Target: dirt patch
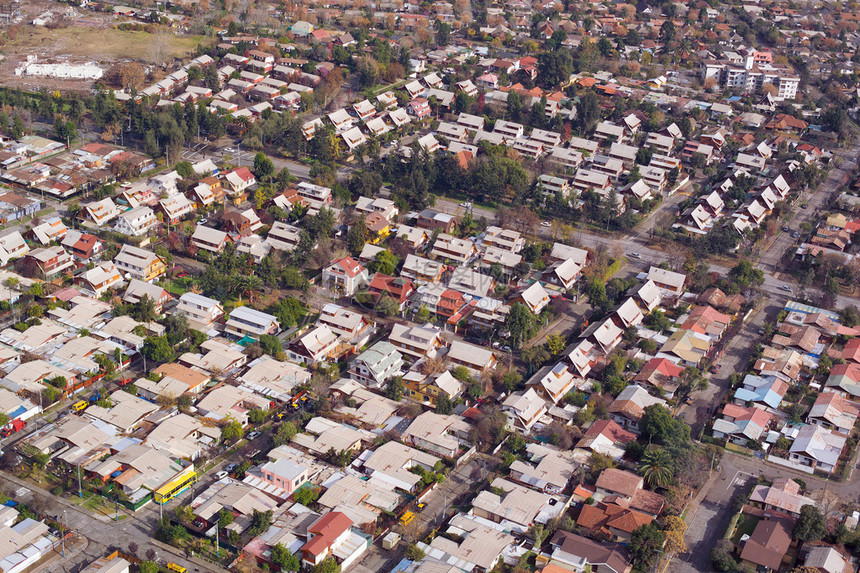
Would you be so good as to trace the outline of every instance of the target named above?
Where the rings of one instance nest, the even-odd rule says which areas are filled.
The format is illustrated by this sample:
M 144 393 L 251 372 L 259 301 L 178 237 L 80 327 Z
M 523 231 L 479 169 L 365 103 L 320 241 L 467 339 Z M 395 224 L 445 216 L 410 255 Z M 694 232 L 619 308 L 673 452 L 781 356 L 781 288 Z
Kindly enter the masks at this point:
M 38 63 L 57 63 L 80 64 L 93 62 L 107 69 L 114 61 L 135 60 L 152 63 L 158 58 L 170 63 L 175 58 L 181 58 L 193 52 L 198 43 L 205 39 L 201 36 L 182 36 L 171 33 L 153 34 L 142 31 L 125 31 L 117 29 L 115 18 L 82 10 L 77 17 L 69 19 L 72 25 L 51 29 L 41 26 L 24 25 L 15 38 L 3 47 L 3 59 L 0 63 L 0 81 L 4 85 L 28 89 L 90 90 L 93 82 L 89 80 L 75 80 L 23 75 L 17 77 L 13 71 L 30 55 L 38 56 Z

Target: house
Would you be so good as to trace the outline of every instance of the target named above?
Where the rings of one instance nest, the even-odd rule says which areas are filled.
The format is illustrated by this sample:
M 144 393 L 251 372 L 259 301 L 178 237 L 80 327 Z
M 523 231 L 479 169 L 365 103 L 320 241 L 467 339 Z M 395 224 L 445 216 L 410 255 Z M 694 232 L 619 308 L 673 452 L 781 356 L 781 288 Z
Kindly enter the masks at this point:
M 581 273 L 582 268 L 572 257 L 564 261 L 554 263 L 548 270 L 548 275 L 546 272 L 543 277 L 548 283 L 562 287 L 565 291 L 572 288 L 579 277 Z
M 803 425 L 799 430 L 789 450 L 789 460 L 812 469 L 827 472 L 834 472 L 840 456 L 845 446 L 848 437 L 817 425 Z
M 506 414 L 508 421 L 508 425 L 512 430 L 527 434 L 531 431 L 536 422 L 546 413 L 547 409 L 544 401 L 534 387 L 530 387 L 522 392 L 516 392 L 509 395 L 502 404 L 502 410 Z
M 259 340 L 260 335 L 275 334 L 281 329 L 276 317 L 271 315 L 251 308 L 246 306 L 240 306 L 232 311 L 229 316 L 225 326 L 225 332 L 240 339 L 246 337 L 250 337 Z
M 323 284 L 346 296 L 354 296 L 358 289 L 369 283 L 369 274 L 366 268 L 351 257 L 345 257 L 334 261 L 328 266 L 323 269 L 322 278 Z
M 74 266 L 74 260 L 61 246 L 52 246 L 51 247 L 41 248 L 33 250 L 27 253 L 24 258 L 25 264 L 28 269 L 28 275 L 50 280 L 61 274 L 63 274 Z
M 369 546 L 368 539 L 352 531 L 353 521 L 342 512 L 328 512 L 310 525 L 307 529 L 307 535 L 308 541 L 301 546 L 302 562 L 312 567 L 320 563 L 331 555 L 340 563 L 340 567 L 346 568 L 356 560 Z
M 446 356 L 447 360 L 453 365 L 466 367 L 473 375 L 479 375 L 493 370 L 497 364 L 497 360 L 494 353 L 490 349 L 468 343 L 458 340 L 453 340 Z
M 762 377 L 751 374 L 747 374 L 739 387 L 735 392 L 733 400 L 735 404 L 740 405 L 748 403 L 759 404 L 773 411 L 777 410 L 784 396 L 788 389 L 788 384 L 784 381 L 774 376 L 768 376 Z
M 459 266 L 454 269 L 448 282 L 449 288 L 471 296 L 478 299 L 488 296 L 495 285 L 495 279 L 491 276 L 475 271 L 468 267 L 464 266 Z
M 95 298 L 99 298 L 111 289 L 121 286 L 123 280 L 119 271 L 113 263 L 109 261 L 104 261 L 78 276 L 75 282 L 83 287 L 82 292 Z
M 399 323 L 395 323 L 388 341 L 395 346 L 402 354 L 407 355 L 409 360 L 424 357 L 435 357 L 439 348 L 443 346 L 440 329 L 431 325 L 415 326 Z
M 82 214 L 98 226 L 105 225 L 118 216 L 121 212 L 109 197 L 83 206 Z
M 455 573 L 464 567 L 472 571 L 492 571 L 499 563 L 506 551 L 516 541 L 513 536 L 499 529 L 491 527 L 470 516 L 460 513 L 452 518 L 445 529 L 440 530 L 440 534 L 435 536 L 429 545 L 422 542 L 417 543 L 418 548 L 422 550 L 429 558 L 422 561 L 412 573 Z M 462 565 L 449 565 L 449 563 L 457 563 Z
M 651 266 L 647 275 L 647 279 L 653 282 L 661 291 L 662 295 L 670 298 L 680 296 L 684 292 L 687 276 L 683 274 L 657 267 Z
M 195 230 L 191 238 L 192 243 L 198 248 L 213 253 L 220 253 L 231 240 L 227 232 L 222 231 L 202 225 L 198 225 Z
M 712 434 L 716 438 L 722 438 L 734 444 L 745 446 L 750 442 L 758 442 L 766 431 L 771 418 L 771 414 L 755 406 L 747 407 L 738 406 L 734 404 L 726 404 L 723 408 L 722 417 L 714 421 Z
M 427 406 L 436 408 L 438 399 L 443 396 L 452 402 L 464 393 L 464 384 L 447 371 L 441 373 L 426 375 L 418 371 L 413 370 L 406 373 L 403 377 L 405 390 L 404 395 L 408 398 Z
M 372 451 L 364 461 L 362 468 L 365 474 L 374 480 L 379 480 L 387 484 L 392 488 L 397 488 L 410 493 L 417 493 L 421 479 L 419 475 L 410 471 L 412 468 L 419 467 L 430 472 L 441 459 L 395 441 L 389 441 Z
M 822 427 L 849 435 L 854 427 L 860 413 L 860 404 L 849 400 L 837 392 L 821 392 L 817 397 L 807 416 L 808 422 Z
M 519 232 L 494 226 L 490 226 L 485 230 L 482 240 L 482 244 L 503 250 L 513 253 L 519 253 L 525 246 L 525 239 Z
M 175 224 L 181 221 L 182 218 L 194 211 L 194 204 L 184 195 L 177 193 L 166 197 L 160 200 L 159 205 L 164 213 L 167 224 Z
M 455 225 L 455 218 L 451 215 L 437 212 L 431 209 L 425 209 L 418 214 L 417 223 L 417 227 L 431 231 L 438 229 L 444 234 L 453 232 Z
M 441 262 L 428 259 L 412 254 L 408 254 L 401 270 L 400 276 L 423 282 L 437 283 L 441 280 L 445 267 Z
M 622 427 L 635 433 L 639 433 L 641 420 L 647 407 L 653 405 L 665 405 L 665 401 L 649 394 L 643 387 L 636 385 L 630 385 L 625 388 L 609 406 L 608 411 L 610 418 Z
M 497 477 L 490 484 L 491 490 L 482 490 L 472 501 L 472 514 L 478 517 L 499 524 L 505 524 L 505 528 L 513 532 L 524 533 L 539 520 L 551 518 L 552 514 L 563 512 L 565 504 L 550 495 L 527 488 L 506 479 Z
M 245 192 L 250 187 L 256 184 L 256 180 L 253 174 L 247 167 L 240 167 L 225 173 L 224 178 L 228 185 L 228 193 L 232 196 L 239 196 Z
M 123 296 L 123 302 L 127 304 L 136 304 L 146 295 L 153 303 L 155 312 L 161 314 L 164 304 L 174 297 L 164 288 L 156 285 L 144 282 L 138 279 L 132 279 L 129 284 Z
M 570 481 L 580 466 L 580 462 L 575 461 L 573 452 L 562 450 L 548 444 L 529 443 L 526 449 L 528 461 L 516 460 L 510 465 L 510 479 L 537 490 L 554 495 L 562 494 L 568 487 Z
M 793 517 L 799 517 L 801 508 L 805 505 L 815 505 L 815 501 L 801 494 L 801 485 L 793 479 L 787 478 L 778 478 L 773 481 L 772 485 L 759 484 L 754 487 L 749 499 L 750 503 L 765 510 L 789 514 Z
M 40 224 L 34 226 L 31 230 L 33 237 L 43 245 L 48 245 L 53 242 L 58 242 L 62 241 L 66 234 L 68 229 L 59 217 L 52 217 L 42 221 Z
M 829 375 L 825 384 L 827 389 L 832 392 L 837 392 L 845 396 L 852 397 L 860 397 L 860 365 L 849 362 L 847 363 L 834 365 L 831 369 Z
M 603 142 L 622 142 L 626 139 L 625 132 L 625 127 L 605 121 L 603 121 L 597 124 L 593 137 L 596 140 Z
M 349 367 L 349 377 L 370 388 L 382 388 L 390 377 L 400 374 L 403 363 L 402 355 L 392 343 L 382 340 L 376 343 L 353 359 Z
M 429 253 L 431 257 L 454 262 L 462 265 L 468 263 L 477 252 L 472 241 L 455 237 L 446 233 L 441 233 L 438 236 L 432 250 Z
M 644 317 L 639 307 L 632 297 L 626 299 L 624 303 L 616 310 L 611 317 L 616 324 L 621 328 L 625 328 L 635 327 L 642 323 Z
M 15 259 L 22 257 L 30 251 L 29 247 L 24 238 L 18 230 L 8 230 L 0 234 L 0 262 L 4 265 Z
M 563 362 L 559 362 L 548 372 L 543 376 L 539 378 L 536 376 L 529 381 L 529 385 L 534 387 L 545 400 L 550 401 L 554 404 L 558 404 L 570 391 L 574 389 L 578 380 Z
M 599 573 L 630 573 L 632 566 L 631 560 L 622 545 L 604 542 L 599 543 L 590 539 L 562 530 L 558 530 L 550 541 L 551 555 L 551 562 L 542 569 L 542 573 L 562 573 L 570 571 L 577 573 L 584 573 L 588 571 Z M 561 566 L 554 565 L 558 562 Z
M 633 381 L 637 382 L 647 384 L 659 389 L 667 399 L 672 398 L 680 383 L 684 368 L 665 358 L 656 357 L 649 360 L 641 369 Z
M 741 561 L 772 571 L 778 571 L 781 567 L 792 541 L 792 533 L 794 525 L 792 520 L 781 518 L 761 519 L 756 525 L 754 530 L 743 546 L 740 556 Z
M 292 225 L 279 221 L 275 221 L 272 226 L 265 240 L 273 249 L 287 251 L 292 251 L 298 246 L 301 240 L 301 229 Z
M 248 236 L 260 229 L 263 225 L 254 209 L 247 209 L 243 212 L 235 211 L 230 211 L 222 214 L 221 221 L 223 229 L 233 236 L 238 236 L 243 237 Z
M 549 295 L 540 282 L 537 281 L 516 296 L 515 301 L 523 304 L 534 314 L 538 314 L 549 304 L 550 300 Z
M 358 200 L 355 206 L 355 210 L 366 214 L 377 213 L 389 221 L 393 220 L 400 213 L 394 202 L 389 199 L 380 197 L 374 198 L 370 198 L 361 196 Z
M 353 127 L 342 132 L 341 136 L 350 151 L 354 150 L 358 147 L 366 143 L 367 139 L 363 132 L 357 127 Z
M 692 310 L 687 319 L 681 326 L 682 329 L 689 330 L 710 336 L 715 341 L 721 339 L 723 335 L 728 329 L 733 318 L 729 315 L 721 313 L 712 307 L 707 305 L 698 305 Z
M 354 347 L 360 347 L 367 343 L 374 330 L 374 324 L 359 313 L 341 306 L 335 303 L 327 303 L 322 308 L 318 319 L 318 323 L 326 326 L 346 343 L 350 344 Z
M 854 573 L 856 569 L 852 562 L 849 554 L 844 549 L 840 550 L 838 547 L 823 545 L 816 545 L 808 548 L 804 547 L 807 551 L 803 564 L 805 569 L 811 571 L 815 571 L 819 573 Z
M 629 442 L 636 440 L 636 434 L 625 430 L 615 422 L 611 420 L 597 420 L 592 423 L 576 445 L 577 449 L 587 450 L 605 455 L 617 460 L 622 458 L 625 454 L 625 445 Z
M 320 325 L 292 341 L 287 348 L 287 355 L 290 360 L 302 364 L 312 365 L 319 362 L 326 362 L 336 353 L 339 343 L 339 337 L 325 325 Z
M 223 317 L 225 313 L 219 302 L 213 299 L 194 293 L 188 292 L 180 296 L 179 302 L 174 311 L 175 312 L 185 315 L 188 319 L 190 327 L 205 333 L 213 330 L 217 321 Z
M 116 218 L 116 222 L 113 228 L 118 232 L 126 235 L 135 236 L 141 236 L 145 235 L 151 230 L 158 225 L 158 221 L 151 207 L 145 206 L 139 206 L 123 213 Z M 186 212 L 190 212 L 190 205 L 186 205 L 187 209 Z M 187 201 L 182 195 L 176 197 L 181 197 Z
M 381 273 L 377 273 L 372 277 L 367 290 L 376 300 L 384 295 L 392 298 L 397 304 L 400 312 L 405 310 L 414 291 L 413 282 L 408 279 L 393 277 Z

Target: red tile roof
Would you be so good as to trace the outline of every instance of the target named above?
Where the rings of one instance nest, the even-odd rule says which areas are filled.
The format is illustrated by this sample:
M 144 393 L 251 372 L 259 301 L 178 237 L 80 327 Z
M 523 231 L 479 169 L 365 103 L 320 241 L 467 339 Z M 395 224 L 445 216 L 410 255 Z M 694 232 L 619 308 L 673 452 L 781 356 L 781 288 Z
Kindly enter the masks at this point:
M 352 520 L 343 513 L 339 512 L 329 512 L 318 519 L 308 528 L 308 532 L 315 535 L 302 547 L 302 551 L 317 556 L 321 554 L 342 534 L 352 526 Z

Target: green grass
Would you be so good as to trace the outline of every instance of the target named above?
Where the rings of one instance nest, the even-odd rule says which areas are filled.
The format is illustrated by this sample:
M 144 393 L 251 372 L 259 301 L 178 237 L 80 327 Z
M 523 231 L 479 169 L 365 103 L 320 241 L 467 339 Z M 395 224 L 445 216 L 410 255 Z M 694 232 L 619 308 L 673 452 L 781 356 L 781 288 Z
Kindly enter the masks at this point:
M 744 513 L 735 530 L 732 540 L 735 544 L 739 543 L 741 538 L 745 535 L 752 535 L 752 534 L 761 518 Z

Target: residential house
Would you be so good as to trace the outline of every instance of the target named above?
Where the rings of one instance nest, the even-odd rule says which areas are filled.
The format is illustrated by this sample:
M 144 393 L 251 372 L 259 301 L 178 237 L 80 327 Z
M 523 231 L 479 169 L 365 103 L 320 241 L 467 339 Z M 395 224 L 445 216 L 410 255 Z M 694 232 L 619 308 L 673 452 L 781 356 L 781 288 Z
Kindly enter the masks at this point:
M 508 419 L 508 425 L 512 430 L 527 434 L 531 431 L 535 424 L 547 411 L 546 405 L 543 399 L 533 387 L 529 387 L 526 391 L 511 393 L 504 401 L 502 405 L 502 409 L 505 413 Z
M 585 573 L 589 571 L 596 573 L 630 573 L 632 566 L 630 558 L 622 545 L 604 542 L 599 542 L 562 530 L 558 530 L 550 542 L 551 554 L 551 562 L 542 569 L 542 573 L 563 573 L 569 571 L 577 573 Z M 556 562 L 562 566 L 555 565 Z
M 116 219 L 114 229 L 118 232 L 126 235 L 135 236 L 141 236 L 145 235 L 151 230 L 158 225 L 158 220 L 150 207 L 143 205 L 120 214 Z M 188 212 L 191 212 L 189 207 Z
M 138 279 L 132 279 L 129 284 L 123 296 L 123 302 L 127 304 L 136 304 L 146 295 L 153 303 L 155 312 L 161 314 L 164 304 L 174 297 L 164 288 L 156 285 L 144 282 Z
M 276 317 L 271 315 L 251 308 L 246 306 L 240 306 L 231 312 L 226 323 L 225 328 L 226 333 L 241 339 L 247 337 L 258 339 L 261 335 L 276 334 L 281 329 Z
M 557 404 L 571 391 L 575 388 L 576 384 L 579 380 L 568 368 L 564 362 L 559 362 L 542 377 L 534 377 L 529 382 L 545 400 Z
M 30 251 L 25 255 L 24 260 L 28 275 L 50 280 L 61 274 L 65 273 L 74 266 L 74 260 L 61 246 L 51 246 Z
M 185 315 L 189 321 L 189 326 L 204 333 L 213 330 L 217 321 L 226 314 L 218 301 L 195 293 L 188 292 L 183 294 L 179 299 L 179 303 L 173 312 Z
M 491 349 L 475 345 L 458 340 L 453 340 L 446 356 L 447 360 L 453 365 L 466 367 L 473 375 L 478 375 L 492 371 L 495 367 L 497 363 L 496 357 Z
M 222 252 L 224 248 L 231 240 L 228 233 L 202 225 L 198 224 L 191 238 L 192 243 L 198 248 L 213 253 L 218 253 Z
M 850 435 L 860 415 L 860 404 L 854 402 L 835 392 L 821 392 L 817 397 L 807 416 L 807 421 L 825 428 Z
M 624 388 L 614 401 L 610 404 L 608 411 L 610 418 L 624 428 L 636 433 L 640 432 L 640 423 L 645 412 L 645 408 L 652 405 L 665 405 L 665 400 L 650 395 L 645 388 L 637 385 L 631 385 Z
M 740 556 L 741 562 L 746 562 L 756 567 L 760 567 L 767 571 L 777 571 L 781 569 L 785 557 L 791 545 L 794 525 L 792 520 L 780 518 L 759 520 L 750 536 L 743 545 Z
M 624 429 L 612 420 L 596 420 L 589 427 L 576 445 L 576 448 L 602 454 L 617 460 L 622 458 L 626 454 L 625 444 L 636 440 L 637 435 Z
M 339 337 L 325 325 L 320 325 L 293 340 L 287 348 L 287 355 L 290 360 L 302 364 L 312 365 L 319 362 L 326 362 L 335 355 L 339 344 Z
M 536 281 L 515 297 L 515 302 L 519 302 L 523 304 L 534 314 L 538 314 L 550 303 L 550 296 L 540 282 Z
M 75 282 L 83 287 L 82 292 L 95 298 L 99 298 L 111 289 L 121 286 L 124 282 L 119 271 L 113 263 L 109 261 L 105 261 L 82 273 Z
M 792 478 L 776 478 L 771 485 L 759 484 L 754 487 L 749 499 L 751 504 L 767 511 L 773 511 L 790 515 L 795 518 L 799 517 L 801 508 L 805 505 L 815 505 L 815 501 L 808 497 L 801 494 L 801 485 Z
M 766 431 L 771 418 L 771 414 L 755 406 L 747 407 L 738 406 L 734 404 L 726 404 L 723 408 L 722 417 L 714 421 L 712 433 L 715 438 L 722 438 L 737 445 L 746 446 L 751 442 L 758 442 Z
M 743 380 L 740 387 L 736 389 L 733 400 L 734 404 L 741 405 L 749 403 L 759 404 L 770 411 L 776 411 L 781 403 L 784 396 L 788 389 L 788 385 L 785 381 L 773 376 L 768 376 L 762 377 L 751 374 L 747 374 Z
M 353 359 L 349 368 L 349 374 L 352 379 L 358 381 L 368 387 L 378 389 L 383 387 L 389 378 L 400 374 L 403 363 L 402 355 L 392 343 L 383 340 L 376 343 Z
M 406 397 L 425 405 L 435 408 L 438 400 L 442 395 L 452 402 L 464 393 L 464 384 L 447 371 L 441 373 L 426 375 L 415 369 L 406 373 L 403 377 Z
M 801 426 L 789 450 L 789 460 L 798 464 L 817 470 L 827 472 L 833 472 L 836 468 L 839 459 L 845 446 L 847 438 L 844 434 L 841 434 L 814 424 Z
M 324 268 L 322 274 L 323 284 L 346 296 L 354 296 L 358 289 L 369 283 L 368 272 L 366 268 L 351 257 L 345 257 L 334 261 L 328 266 Z

